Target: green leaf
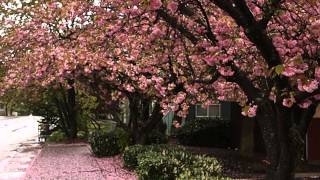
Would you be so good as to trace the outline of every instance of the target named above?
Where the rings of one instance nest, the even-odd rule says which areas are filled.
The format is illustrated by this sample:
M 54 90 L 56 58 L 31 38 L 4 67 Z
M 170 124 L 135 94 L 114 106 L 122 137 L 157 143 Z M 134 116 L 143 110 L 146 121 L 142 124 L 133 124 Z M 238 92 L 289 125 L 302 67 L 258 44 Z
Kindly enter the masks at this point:
M 282 73 L 284 69 L 283 65 L 277 65 L 275 68 L 275 70 L 276 74 L 280 75 Z
M 248 112 L 248 111 L 250 107 L 248 106 L 246 106 L 242 108 L 242 112 Z

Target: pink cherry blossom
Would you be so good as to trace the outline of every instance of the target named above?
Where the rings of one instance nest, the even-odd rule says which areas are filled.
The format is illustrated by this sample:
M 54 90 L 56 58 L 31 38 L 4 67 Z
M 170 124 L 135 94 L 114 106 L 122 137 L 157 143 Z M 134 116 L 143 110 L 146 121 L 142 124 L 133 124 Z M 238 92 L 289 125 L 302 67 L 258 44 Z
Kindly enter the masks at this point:
M 320 94 L 316 94 L 318 95 L 314 95 L 313 98 L 316 100 L 320 100 Z
M 226 76 L 231 76 L 235 73 L 234 72 L 230 67 L 221 67 L 218 69 L 221 75 Z
M 319 66 L 315 68 L 315 77 L 320 83 L 320 66 Z
M 150 7 L 152 10 L 156 10 L 160 8 L 162 5 L 162 1 L 160 0 L 150 0 Z
M 256 113 L 258 106 L 256 105 L 252 106 L 251 105 L 247 113 L 248 117 L 255 117 L 256 115 Z
M 288 108 L 292 107 L 295 102 L 295 99 L 292 97 L 288 98 L 283 99 L 283 103 L 282 101 L 283 106 L 288 107 Z
M 99 158 L 95 157 L 90 151 L 90 147 L 86 144 L 57 144 L 55 145 L 49 145 L 44 147 L 40 154 L 36 157 L 34 161 L 28 169 L 25 179 L 31 180 L 50 179 L 107 179 L 130 180 L 136 180 L 137 178 L 135 174 L 123 168 L 122 156 L 117 156 L 105 158 Z
M 315 80 L 309 80 L 309 81 L 301 87 L 307 92 L 311 93 L 316 90 L 318 89 L 319 82 Z
M 285 67 L 283 72 L 282 73 L 284 76 L 291 77 L 295 75 L 296 73 L 296 69 L 293 67 L 288 66 L 290 67 Z
M 308 99 L 304 101 L 303 102 L 298 104 L 299 106 L 300 107 L 305 109 L 309 107 L 312 103 L 312 101 Z
M 167 6 L 168 9 L 173 13 L 175 13 L 177 11 L 178 7 L 178 3 L 174 1 L 170 1 Z

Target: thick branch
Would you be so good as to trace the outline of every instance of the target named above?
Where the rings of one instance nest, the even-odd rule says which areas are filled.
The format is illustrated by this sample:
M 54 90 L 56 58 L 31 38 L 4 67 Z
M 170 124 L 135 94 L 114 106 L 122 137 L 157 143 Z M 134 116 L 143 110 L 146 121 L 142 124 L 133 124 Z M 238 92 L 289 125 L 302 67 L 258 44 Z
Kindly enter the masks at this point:
M 281 2 L 284 2 L 281 0 L 272 0 L 271 4 L 270 5 L 266 7 L 265 13 L 262 19 L 258 22 L 259 26 L 260 26 L 264 29 L 266 28 L 269 22 L 272 18 L 276 11 L 279 9 Z
M 299 93 L 294 97 L 296 102 L 299 103 L 305 100 L 306 99 L 307 99 L 315 95 L 320 94 L 320 89 L 319 89 L 315 90 L 315 91 L 311 93 L 305 92 L 301 92 Z
M 298 125 L 298 129 L 300 133 L 302 136 L 303 137 L 304 137 L 308 130 L 310 122 L 311 122 L 312 118 L 314 115 L 316 111 L 317 105 L 318 104 L 312 104 L 308 109 L 304 110 L 303 114 L 302 112 L 302 117 L 301 117 Z
M 258 23 L 243 0 L 237 1 L 234 3 L 229 0 L 211 0 L 212 2 L 231 16 L 239 26 L 243 27 L 245 31 L 246 36 L 253 42 L 270 67 L 273 67 L 281 64 L 281 59 L 269 36 L 268 36 L 266 32 Z
M 257 102 L 260 101 L 260 98 L 262 101 L 261 94 L 259 94 L 260 90 L 253 86 L 252 81 L 246 76 L 244 72 L 243 72 L 233 65 L 232 64 L 232 68 L 234 72 L 235 72 L 233 76 L 225 78 L 228 80 L 228 81 L 237 83 L 239 85 L 246 95 L 249 101 L 253 101 Z
M 164 19 L 169 25 L 175 29 L 176 29 L 183 35 L 190 40 L 193 44 L 197 44 L 198 40 L 194 35 L 183 26 L 180 24 L 178 22 L 177 18 L 170 16 L 168 13 L 161 9 L 157 10 L 158 15 Z

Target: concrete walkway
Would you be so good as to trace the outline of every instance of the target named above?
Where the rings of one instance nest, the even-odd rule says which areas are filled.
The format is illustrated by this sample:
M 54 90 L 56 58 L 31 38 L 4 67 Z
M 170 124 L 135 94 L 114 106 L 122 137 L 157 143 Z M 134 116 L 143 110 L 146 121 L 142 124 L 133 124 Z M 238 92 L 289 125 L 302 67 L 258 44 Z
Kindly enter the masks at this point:
M 0 138 L 1 136 L 0 145 L 0 180 L 11 180 L 20 179 L 24 177 L 27 168 L 30 163 L 36 155 L 40 147 L 37 141 L 38 129 L 37 120 L 41 117 L 29 116 L 12 117 L 8 117 L 0 116 Z
M 86 144 L 60 144 L 50 145 L 50 144 L 45 146 L 38 156 L 29 168 L 26 175 L 25 179 L 32 180 L 39 180 L 43 179 L 48 180 L 57 180 L 55 179 L 71 180 L 133 180 L 137 179 L 135 174 L 122 168 L 122 160 L 120 156 L 113 157 L 107 158 L 98 158 L 94 157 L 90 151 L 90 147 Z
M 27 170 L 32 161 L 37 155 L 41 148 L 39 144 L 34 142 L 32 140 L 23 143 L 12 153 L 4 160 L 1 161 L 1 165 L 0 170 L 1 168 L 0 176 L 0 180 L 16 180 L 21 179 L 24 177 Z

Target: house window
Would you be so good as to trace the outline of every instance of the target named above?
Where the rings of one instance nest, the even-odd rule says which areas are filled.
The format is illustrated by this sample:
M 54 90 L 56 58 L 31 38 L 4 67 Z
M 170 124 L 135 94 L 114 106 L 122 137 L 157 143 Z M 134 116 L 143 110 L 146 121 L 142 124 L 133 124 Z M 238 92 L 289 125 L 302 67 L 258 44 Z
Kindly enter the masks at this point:
M 199 105 L 196 105 L 196 117 L 216 117 L 220 118 L 221 116 L 221 105 L 219 104 L 214 104 L 210 105 L 206 108 L 203 108 L 201 104 L 197 104 Z

